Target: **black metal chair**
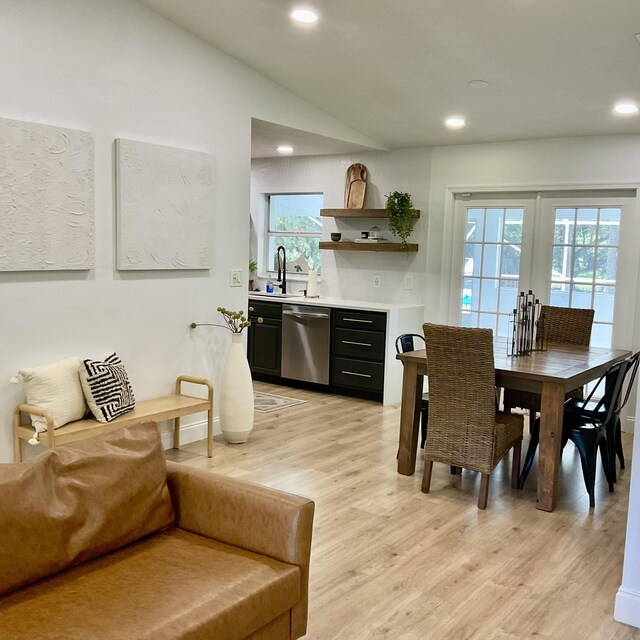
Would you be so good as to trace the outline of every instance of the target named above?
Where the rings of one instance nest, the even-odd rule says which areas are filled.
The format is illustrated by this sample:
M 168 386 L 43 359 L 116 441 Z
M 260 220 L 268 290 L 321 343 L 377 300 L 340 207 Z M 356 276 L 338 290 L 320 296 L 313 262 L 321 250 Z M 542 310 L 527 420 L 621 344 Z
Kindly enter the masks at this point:
M 396 353 L 402 353 L 409 352 L 417 350 L 414 343 L 414 338 L 419 338 L 422 342 L 421 348 L 423 348 L 425 344 L 425 337 L 419 334 L 403 334 L 398 336 L 395 343 Z M 421 419 L 421 440 L 420 447 L 424 450 L 427 434 L 428 415 L 429 403 L 429 396 L 428 392 L 422 394 Z
M 616 437 L 611 425 L 615 425 L 616 412 L 628 366 L 628 359 L 610 367 L 585 400 L 571 399 L 567 401 L 563 418 L 562 449 L 570 439 L 574 443 L 580 455 L 584 479 L 590 502 L 590 508 L 595 506 L 594 492 L 598 450 L 600 450 L 604 472 L 611 492 L 614 490 L 610 450 L 607 436 Z M 540 426 L 538 417 L 534 423 L 523 469 L 518 482 L 518 488 L 522 489 L 531 468 L 539 442 Z M 596 404 L 591 400 L 595 392 L 608 377 L 611 382 L 606 387 L 604 394 Z
M 613 483 L 617 482 L 616 463 L 616 454 L 619 460 L 621 469 L 625 469 L 625 462 L 621 436 L 621 425 L 620 414 L 622 409 L 628 402 L 637 373 L 640 360 L 640 351 L 626 359 L 626 369 L 620 393 L 622 396 L 622 388 L 624 388 L 625 380 L 628 376 L 627 388 L 622 401 L 614 405 L 612 419 L 606 422 L 609 458 Z M 565 411 L 570 411 L 601 422 L 605 421 L 608 406 L 603 403 L 604 398 L 599 402 L 592 400 L 594 393 L 602 381 L 602 377 L 590 394 L 586 401 L 571 399 L 565 403 Z

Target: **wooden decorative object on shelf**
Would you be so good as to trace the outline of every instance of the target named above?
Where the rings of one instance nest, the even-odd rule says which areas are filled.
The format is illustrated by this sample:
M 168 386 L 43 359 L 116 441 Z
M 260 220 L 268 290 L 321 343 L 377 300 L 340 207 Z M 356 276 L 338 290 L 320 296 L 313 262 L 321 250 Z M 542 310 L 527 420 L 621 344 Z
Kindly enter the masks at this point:
M 364 204 L 367 183 L 368 171 L 364 164 L 357 163 L 352 165 L 347 169 L 345 185 L 344 204 L 345 209 L 362 209 Z
M 346 241 L 332 242 L 321 241 L 318 247 L 322 250 L 349 251 L 387 252 L 404 252 L 401 243 L 388 242 L 372 243 L 359 243 Z M 406 251 L 411 252 L 417 252 L 419 247 L 418 244 L 408 244 Z

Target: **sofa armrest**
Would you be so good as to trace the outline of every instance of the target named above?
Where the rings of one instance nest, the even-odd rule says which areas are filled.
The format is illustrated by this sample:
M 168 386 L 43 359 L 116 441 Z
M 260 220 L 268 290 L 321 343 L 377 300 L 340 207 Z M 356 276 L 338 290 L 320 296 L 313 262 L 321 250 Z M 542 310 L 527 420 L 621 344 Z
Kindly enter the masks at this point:
M 176 525 L 183 529 L 284 562 L 297 565 L 301 572 L 301 600 L 291 611 L 291 638 L 298 638 L 305 634 L 307 619 L 309 567 L 314 509 L 314 501 L 229 477 L 200 470 L 190 469 L 177 463 L 167 462 L 167 479 L 176 515 Z

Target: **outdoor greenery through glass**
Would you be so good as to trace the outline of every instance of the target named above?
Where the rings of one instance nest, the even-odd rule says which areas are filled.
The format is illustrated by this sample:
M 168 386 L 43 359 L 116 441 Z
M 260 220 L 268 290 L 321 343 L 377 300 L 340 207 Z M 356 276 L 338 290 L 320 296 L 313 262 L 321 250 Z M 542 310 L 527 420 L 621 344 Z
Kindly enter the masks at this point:
M 268 220 L 267 266 L 265 270 L 273 272 L 277 270 L 276 251 L 278 246 L 284 246 L 287 254 L 288 272 L 307 273 L 309 269 L 316 269 L 319 273 L 321 266 L 321 256 L 319 245 L 322 229 L 322 221 L 320 217 L 320 210 L 323 206 L 323 194 L 309 193 L 307 194 L 276 194 L 267 196 Z
M 596 346 L 611 346 L 620 229 L 621 207 L 589 207 L 563 208 L 557 207 L 555 211 L 554 240 L 551 275 L 551 305 L 595 309 L 594 324 L 591 343 Z
M 490 328 L 498 335 L 507 336 L 509 317 L 515 306 L 518 292 L 520 268 L 520 262 L 524 208 L 476 207 L 468 207 L 467 212 L 464 254 L 463 279 L 460 326 Z

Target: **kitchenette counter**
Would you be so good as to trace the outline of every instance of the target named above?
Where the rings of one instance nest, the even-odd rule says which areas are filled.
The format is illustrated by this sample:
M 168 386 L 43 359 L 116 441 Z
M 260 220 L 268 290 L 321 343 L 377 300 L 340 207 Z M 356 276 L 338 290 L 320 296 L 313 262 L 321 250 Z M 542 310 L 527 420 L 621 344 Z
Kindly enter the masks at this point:
M 319 382 L 316 374 L 320 371 L 324 377 L 320 383 L 336 392 L 379 400 L 387 406 L 401 401 L 402 365 L 396 358 L 395 341 L 398 336 L 405 333 L 421 333 L 425 310 L 423 305 L 407 303 L 394 303 L 359 301 L 328 297 L 310 298 L 298 296 L 259 293 L 253 292 L 248 294 L 251 306 L 250 319 L 262 318 L 261 323 L 253 322 L 249 332 L 249 359 L 254 378 L 284 384 L 295 384 L 296 380 Z M 316 307 L 316 311 L 304 310 L 309 307 Z M 324 338 L 316 337 L 323 332 Z
M 285 304 L 301 304 L 306 305 L 359 310 L 385 312 L 409 309 L 423 309 L 422 305 L 407 303 L 394 303 L 372 302 L 359 301 L 328 297 L 309 298 L 302 296 L 285 296 L 255 292 L 250 292 L 248 296 L 250 300 L 275 302 Z

